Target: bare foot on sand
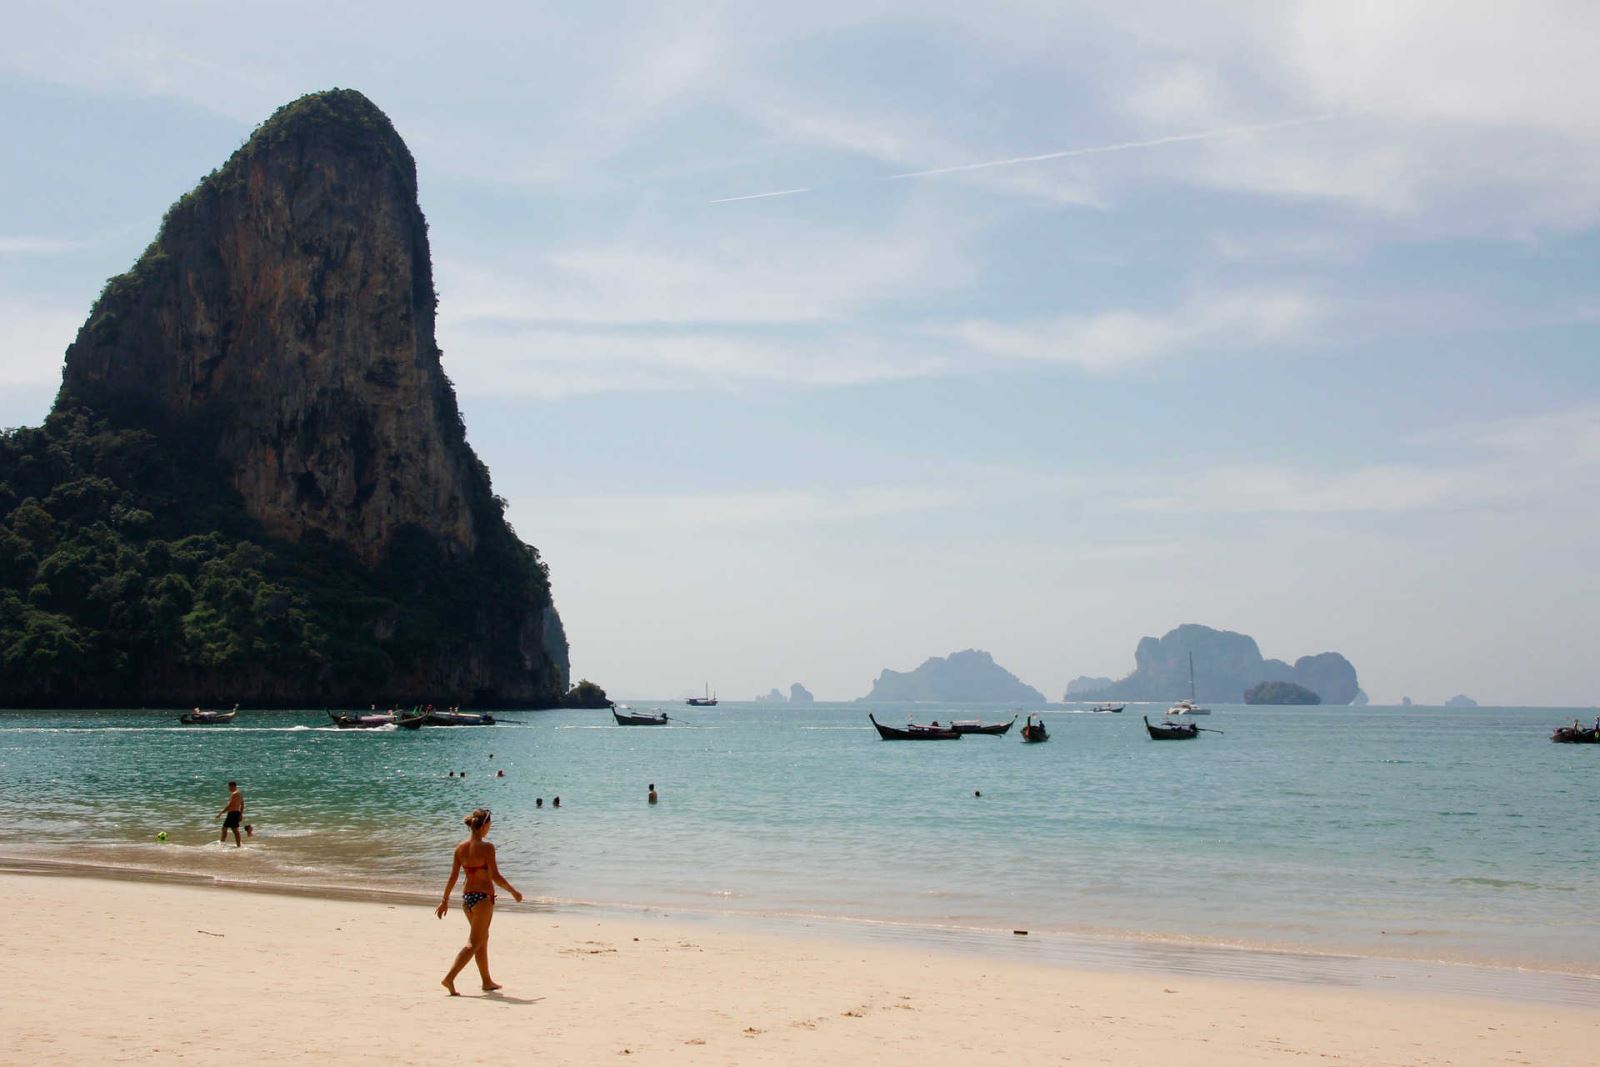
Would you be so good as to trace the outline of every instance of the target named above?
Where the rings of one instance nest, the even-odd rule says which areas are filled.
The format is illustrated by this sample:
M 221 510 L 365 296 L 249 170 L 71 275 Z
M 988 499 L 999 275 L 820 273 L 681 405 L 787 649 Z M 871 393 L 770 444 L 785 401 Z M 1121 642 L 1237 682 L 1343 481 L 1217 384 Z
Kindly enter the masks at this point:
M 490 982 L 485 982 L 482 988 L 486 992 L 490 992 L 498 990 L 502 988 L 501 984 Z
M 458 990 L 456 990 L 452 981 L 448 979 L 441 980 L 441 983 L 447 990 L 450 996 L 459 996 Z

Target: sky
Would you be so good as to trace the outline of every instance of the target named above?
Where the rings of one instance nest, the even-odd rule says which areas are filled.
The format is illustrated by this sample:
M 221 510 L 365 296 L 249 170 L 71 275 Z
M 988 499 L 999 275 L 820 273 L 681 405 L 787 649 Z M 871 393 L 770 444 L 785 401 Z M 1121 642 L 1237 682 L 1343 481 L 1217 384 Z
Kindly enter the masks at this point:
M 575 671 L 625 698 L 683 696 L 707 684 L 731 700 L 802 682 L 822 700 L 862 697 L 880 671 L 975 647 L 1055 700 L 1073 676 L 1127 674 L 1138 639 L 1190 621 L 1250 633 L 1273 658 L 1342 651 L 1374 701 L 1594 704 L 1600 605 L 1600 72 L 1600 4 L 1531 2 L 973 3 L 378 4 L 12 3 L 0 60 L 0 425 L 36 425 L 49 409 L 67 347 L 105 280 L 132 265 L 170 205 L 289 99 L 334 85 L 360 89 L 388 114 L 416 157 L 440 295 L 439 342 L 470 431 L 518 530 L 547 560 Z

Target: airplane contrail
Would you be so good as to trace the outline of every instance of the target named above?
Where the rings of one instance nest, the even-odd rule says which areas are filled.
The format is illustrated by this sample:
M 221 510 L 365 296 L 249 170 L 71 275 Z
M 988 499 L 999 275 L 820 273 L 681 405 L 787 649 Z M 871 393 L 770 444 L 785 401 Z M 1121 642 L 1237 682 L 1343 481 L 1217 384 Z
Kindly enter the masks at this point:
M 797 188 L 722 198 L 709 201 L 714 204 L 788 196 L 813 191 L 809 188 L 801 187 Z
M 1052 152 L 919 170 L 883 176 L 879 181 L 893 181 L 934 176 L 1067 158 L 1149 148 L 1168 145 L 1333 121 L 1347 116 L 1341 113 L 1329 113 L 1180 134 L 1145 140 L 1061 150 Z M 712 204 L 790 196 L 815 191 L 812 187 L 798 188 L 715 199 Z

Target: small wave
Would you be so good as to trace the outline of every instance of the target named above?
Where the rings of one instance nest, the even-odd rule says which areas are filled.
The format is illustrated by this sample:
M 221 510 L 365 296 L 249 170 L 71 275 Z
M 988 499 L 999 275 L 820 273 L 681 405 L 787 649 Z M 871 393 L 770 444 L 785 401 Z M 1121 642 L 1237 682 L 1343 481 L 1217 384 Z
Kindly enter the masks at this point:
M 1570 887 L 1548 886 L 1539 883 L 1512 879 L 1503 879 L 1488 877 L 1465 876 L 1449 879 L 1451 884 L 1467 886 L 1482 886 L 1490 888 L 1523 889 L 1565 891 L 1571 891 Z

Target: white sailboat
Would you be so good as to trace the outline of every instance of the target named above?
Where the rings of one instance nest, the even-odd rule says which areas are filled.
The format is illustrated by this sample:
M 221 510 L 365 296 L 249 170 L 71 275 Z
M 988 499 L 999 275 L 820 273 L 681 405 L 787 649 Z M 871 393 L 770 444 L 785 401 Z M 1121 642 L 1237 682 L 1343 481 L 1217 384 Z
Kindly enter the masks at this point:
M 1195 687 L 1193 657 L 1192 650 L 1189 654 L 1191 693 L 1189 698 L 1181 699 L 1167 710 L 1166 715 L 1171 716 L 1188 716 L 1211 715 L 1210 709 L 1198 706 L 1195 701 Z

